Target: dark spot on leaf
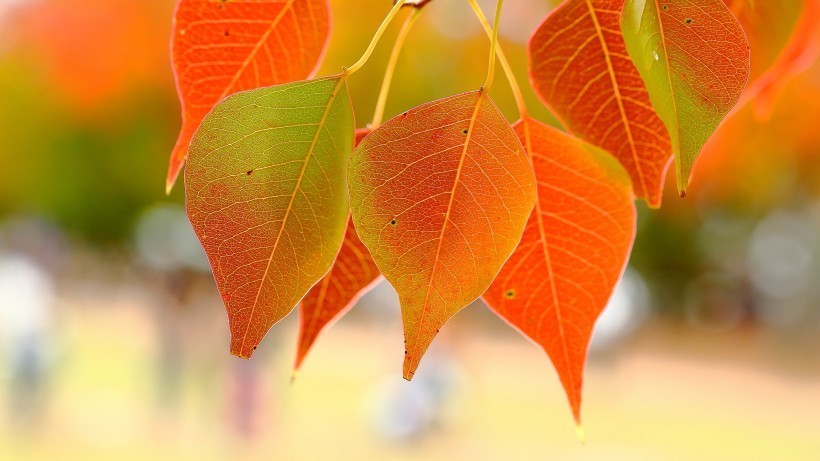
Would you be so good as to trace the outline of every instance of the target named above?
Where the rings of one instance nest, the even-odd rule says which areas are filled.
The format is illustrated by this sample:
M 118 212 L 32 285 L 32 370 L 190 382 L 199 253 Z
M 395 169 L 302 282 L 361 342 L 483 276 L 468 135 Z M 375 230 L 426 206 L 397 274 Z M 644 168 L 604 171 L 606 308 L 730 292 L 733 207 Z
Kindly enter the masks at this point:
M 516 295 L 516 291 L 511 289 L 512 290 L 507 290 L 504 294 L 504 296 L 505 298 L 510 300 L 514 299 Z
M 390 221 L 390 225 L 394 226 L 397 225 L 397 221 L 398 220 L 394 219 Z
M 229 30 L 226 29 L 224 32 L 224 36 L 228 37 L 230 34 Z
M 663 5 L 662 8 L 663 11 L 668 11 L 668 5 Z
M 249 176 L 251 176 L 254 172 L 254 170 L 252 169 L 250 170 L 248 170 L 246 174 Z
M 684 22 L 688 25 L 693 23 L 695 21 L 691 18 L 686 18 Z
M 467 135 L 469 132 L 469 130 L 467 129 L 465 129 L 461 132 L 465 135 Z

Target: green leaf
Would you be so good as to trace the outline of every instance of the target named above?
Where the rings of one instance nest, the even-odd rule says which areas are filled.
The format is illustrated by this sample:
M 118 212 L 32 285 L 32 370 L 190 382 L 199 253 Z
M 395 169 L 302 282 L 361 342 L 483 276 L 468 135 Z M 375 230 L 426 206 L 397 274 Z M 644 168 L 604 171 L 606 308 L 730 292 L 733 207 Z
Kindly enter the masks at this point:
M 683 196 L 689 182 L 694 161 L 706 142 L 737 102 L 748 81 L 750 70 L 750 57 L 748 41 L 740 24 L 721 0 L 626 0 L 622 14 L 622 30 L 629 54 L 646 84 L 652 104 L 669 131 L 676 160 L 678 188 Z
M 238 93 L 220 102 L 204 120 L 193 139 L 185 174 L 186 201 L 189 218 L 209 258 L 218 287 L 229 315 L 231 334 L 231 353 L 248 358 L 272 325 L 287 315 L 310 289 L 328 272 L 339 250 L 345 233 L 349 210 L 346 169 L 353 145 L 354 119 L 344 74 L 333 77 L 292 83 Z

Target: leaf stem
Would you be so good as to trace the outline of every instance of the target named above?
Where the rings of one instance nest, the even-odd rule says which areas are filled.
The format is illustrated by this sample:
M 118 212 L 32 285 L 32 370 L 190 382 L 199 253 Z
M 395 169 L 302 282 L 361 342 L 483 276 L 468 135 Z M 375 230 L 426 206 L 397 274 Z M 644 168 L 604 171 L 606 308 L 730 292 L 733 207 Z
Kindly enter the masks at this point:
M 372 120 L 370 124 L 371 129 L 377 128 L 381 123 L 383 119 L 387 99 L 400 52 L 413 25 L 420 15 L 421 8 L 413 8 L 411 13 L 404 22 L 398 34 L 388 62 Z
M 495 47 L 499 61 L 504 71 L 514 96 L 519 113 L 522 119 L 527 117 L 528 111 L 521 88 L 516 79 L 515 75 L 509 62 L 506 57 L 500 44 L 496 41 Z M 492 39 L 493 34 L 493 30 L 490 25 L 480 6 L 478 5 L 477 0 L 468 0 L 476 16 L 483 27 L 488 37 Z
M 496 10 L 492 34 L 489 61 L 489 66 L 486 81 L 482 88 L 485 90 L 489 90 L 493 82 L 495 70 L 496 53 L 496 49 L 498 42 L 498 35 L 500 23 L 500 16 L 503 4 L 503 0 L 498 0 Z
M 408 0 L 398 0 L 383 21 L 375 33 L 368 47 L 359 60 L 349 67 L 345 68 L 344 71 L 345 76 L 349 76 L 357 71 L 365 64 L 372 54 L 381 37 L 389 25 L 402 7 L 406 4 Z

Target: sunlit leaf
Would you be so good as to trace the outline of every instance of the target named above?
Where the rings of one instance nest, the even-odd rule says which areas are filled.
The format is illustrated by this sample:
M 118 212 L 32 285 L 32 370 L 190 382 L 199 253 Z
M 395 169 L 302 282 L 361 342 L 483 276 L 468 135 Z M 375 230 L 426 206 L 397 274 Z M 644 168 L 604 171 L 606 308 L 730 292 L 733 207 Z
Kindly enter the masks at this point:
M 310 81 L 297 82 L 235 94 L 220 102 L 204 120 L 192 141 L 191 154 L 185 170 L 186 203 L 190 220 L 207 254 L 230 320 L 232 354 L 249 358 L 270 327 L 290 312 L 308 291 L 328 272 L 341 246 L 349 216 L 345 170 L 353 144 L 354 122 L 345 77 L 337 76 Z
M 672 159 L 672 149 L 666 127 L 652 108 L 648 93 L 640 75 L 628 55 L 620 27 L 620 13 L 625 0 L 567 0 L 553 11 L 536 30 L 528 45 L 531 79 L 537 94 L 565 124 L 572 133 L 612 153 L 624 166 L 631 176 L 636 195 L 646 199 L 651 206 L 660 206 L 666 171 Z
M 703 146 L 737 102 L 749 79 L 750 69 L 749 45 L 743 29 L 722 0 L 626 0 L 622 14 L 622 29 L 629 54 L 646 83 L 653 106 L 668 129 L 676 161 L 678 188 L 683 196 L 690 179 L 694 162 Z
M 750 82 L 754 82 L 765 72 L 770 68 L 781 54 L 794 31 L 805 5 L 818 0 L 797 0 L 793 1 L 773 0 L 723 0 L 738 20 L 743 28 L 750 45 L 751 59 L 751 69 Z
M 802 12 L 789 39 L 772 65 L 750 84 L 744 93 L 739 107 L 753 100 L 755 107 L 755 114 L 761 122 L 769 119 L 781 94 L 790 81 L 797 75 L 805 71 L 820 58 L 820 0 L 805 0 Z
M 340 317 L 357 302 L 357 300 L 380 280 L 381 276 L 369 252 L 358 236 L 351 220 L 348 226 L 341 249 L 330 271 L 305 297 L 300 304 L 300 327 L 296 360 L 294 369 L 298 370 L 318 336 L 329 323 Z M 356 144 L 371 131 L 365 129 L 356 131 Z
M 422 105 L 392 119 L 365 138 L 354 152 L 348 172 L 353 220 L 360 237 L 368 248 L 382 273 L 398 292 L 402 308 L 405 336 L 404 378 L 411 379 L 421 358 L 442 325 L 486 290 L 519 241 L 535 200 L 535 181 L 526 154 L 511 127 L 485 92 L 477 91 L 454 96 Z
M 166 187 L 171 188 L 186 159 L 190 140 L 202 119 L 220 99 L 235 92 L 310 78 L 318 66 L 329 38 L 330 16 L 327 0 L 180 0 L 175 14 L 172 33 L 172 56 L 178 91 L 182 106 L 182 129 L 171 156 Z
M 581 393 L 584 367 L 590 338 L 595 322 L 607 303 L 625 267 L 634 239 L 636 228 L 636 216 L 631 182 L 627 173 L 613 157 L 597 148 L 534 120 L 526 118 L 514 125 L 515 130 L 531 156 L 538 186 L 537 202 L 526 226 L 521 242 L 483 298 L 494 311 L 545 350 L 553 362 L 569 399 L 576 421 L 580 422 Z

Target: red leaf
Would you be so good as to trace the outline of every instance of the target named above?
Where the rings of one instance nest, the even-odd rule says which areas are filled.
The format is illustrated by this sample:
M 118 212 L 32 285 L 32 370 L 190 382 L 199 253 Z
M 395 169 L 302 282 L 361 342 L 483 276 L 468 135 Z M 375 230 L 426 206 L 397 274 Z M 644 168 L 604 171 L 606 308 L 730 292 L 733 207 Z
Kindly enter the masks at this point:
M 173 65 L 182 107 L 182 129 L 171 156 L 166 186 L 170 191 L 187 157 L 190 140 L 203 118 L 219 100 L 235 92 L 305 79 L 313 75 L 324 53 L 329 38 L 330 14 L 327 0 L 240 0 L 224 1 L 202 0 L 180 0 L 174 18 L 172 42 Z
M 652 207 L 660 206 L 665 175 L 672 159 L 672 148 L 667 130 L 653 109 L 643 80 L 628 55 L 620 27 L 620 13 L 625 0 L 567 0 L 552 12 L 542 23 L 531 38 L 528 47 L 531 81 L 538 95 L 564 123 L 571 133 L 612 153 L 624 166 L 632 178 L 636 196 L 645 198 Z
M 535 199 L 535 182 L 526 154 L 510 126 L 485 92 L 475 91 L 421 105 L 387 122 L 364 139 L 355 151 L 349 167 L 349 183 L 352 214 L 359 236 L 369 249 L 380 270 L 399 294 L 402 309 L 406 346 L 403 377 L 411 379 L 424 353 L 442 326 L 454 315 L 477 298 L 486 290 L 518 243 Z
M 630 181 L 626 172 L 609 154 L 534 120 L 526 118 L 513 126 L 530 154 L 537 179 L 538 195 L 535 207 L 526 227 L 521 242 L 483 298 L 492 309 L 513 326 L 542 347 L 552 360 L 567 394 L 576 420 L 580 423 L 581 390 L 588 345 L 594 324 L 607 303 L 625 267 L 634 239 L 636 227 L 636 213 Z
M 342 247 L 329 273 L 305 296 L 300 305 L 300 327 L 297 356 L 294 369 L 298 370 L 321 331 L 334 319 L 339 318 L 357 302 L 359 298 L 373 287 L 380 280 L 381 276 L 369 252 L 358 236 L 351 220 L 348 225 Z M 371 132 L 365 128 L 356 131 L 356 144 Z

